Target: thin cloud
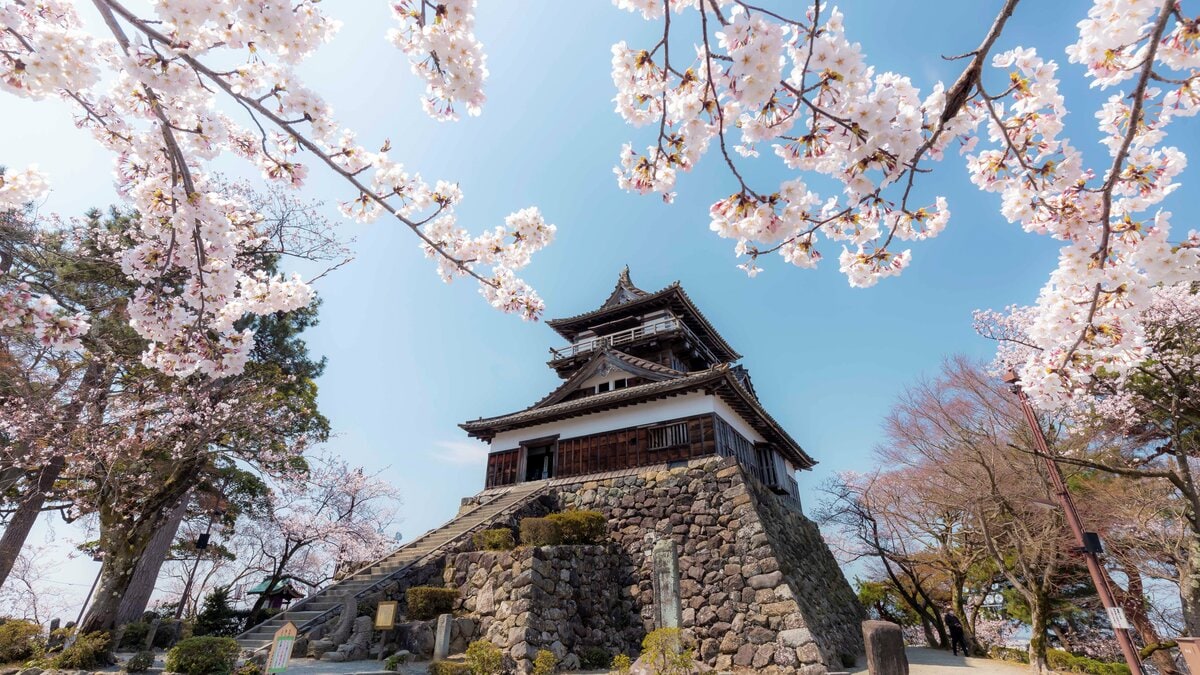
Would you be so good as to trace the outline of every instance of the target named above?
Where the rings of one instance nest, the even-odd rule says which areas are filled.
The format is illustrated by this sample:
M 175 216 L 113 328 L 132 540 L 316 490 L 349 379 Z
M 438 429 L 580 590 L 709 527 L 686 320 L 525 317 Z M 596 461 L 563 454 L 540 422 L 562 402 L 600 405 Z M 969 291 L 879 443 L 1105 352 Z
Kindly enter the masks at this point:
M 434 443 L 438 449 L 433 451 L 434 458 L 442 462 L 462 466 L 485 466 L 488 452 L 488 446 L 481 443 L 469 441 L 438 441 Z

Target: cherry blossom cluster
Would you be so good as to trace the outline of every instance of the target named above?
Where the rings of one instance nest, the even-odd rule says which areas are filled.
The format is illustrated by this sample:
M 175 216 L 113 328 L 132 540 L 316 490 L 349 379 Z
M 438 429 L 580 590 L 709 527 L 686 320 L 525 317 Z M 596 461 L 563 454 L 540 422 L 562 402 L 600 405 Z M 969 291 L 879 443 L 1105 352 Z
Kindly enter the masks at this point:
M 42 199 L 49 192 L 49 185 L 46 176 L 37 170 L 37 166 L 32 166 L 20 171 L 0 171 L 0 212 L 8 210 L 17 210 L 32 202 Z
M 1084 167 L 1080 152 L 1061 136 L 1066 107 L 1058 88 L 1057 65 L 1040 57 L 1034 50 L 1018 48 L 996 55 L 992 64 L 1008 72 L 1008 91 L 973 103 L 987 118 L 989 147 L 968 157 L 971 180 L 984 190 L 1000 193 L 1002 215 L 1025 230 L 1064 241 L 1058 263 L 1032 310 L 1021 312 L 1026 343 L 1039 347 L 1017 362 L 1025 389 L 1043 407 L 1058 407 L 1083 394 L 1100 374 L 1123 374 L 1148 356 L 1140 314 L 1151 305 L 1155 287 L 1200 279 L 1200 238 L 1194 230 L 1181 240 L 1171 240 L 1170 212 L 1154 209 L 1179 186 L 1176 180 L 1188 161 L 1178 148 L 1162 145 L 1169 122 L 1197 112 L 1191 92 L 1198 62 L 1196 35 L 1183 21 L 1170 28 L 1172 12 L 1149 3 L 1099 1 L 1079 25 L 1081 38 L 1067 50 L 1070 61 L 1084 64 L 1094 87 L 1106 88 L 1134 79 L 1134 91 L 1113 94 L 1096 114 L 1102 144 L 1108 149 L 1112 164 L 1099 171 Z M 1167 90 L 1152 84 L 1170 80 Z M 1001 357 L 1012 360 L 1013 354 L 1002 350 Z
M 56 349 L 69 350 L 81 348 L 80 339 L 90 328 L 88 318 L 83 314 L 67 312 L 53 297 L 32 292 L 28 284 L 22 283 L 14 286 L 0 286 L 0 330 L 17 329 L 30 333 L 44 346 Z
M 735 253 L 750 259 L 740 266 L 753 276 L 760 271 L 757 258 L 776 251 L 790 264 L 814 268 L 822 257 L 817 236 L 843 244 L 839 261 L 852 286 L 864 287 L 902 271 L 911 259 L 911 251 L 892 252 L 891 242 L 926 239 L 938 235 L 951 215 L 942 196 L 921 207 L 910 205 L 912 175 L 921 159 L 937 160 L 954 139 L 969 135 L 981 119 L 972 110 L 946 112 L 947 98 L 940 83 L 924 99 L 907 78 L 893 73 L 877 73 L 864 62 L 860 46 L 846 38 L 842 15 L 815 2 L 802 20 L 787 20 L 732 0 L 716 3 L 672 2 L 672 12 L 698 11 L 702 30 L 686 59 L 671 51 L 672 25 L 666 20 L 662 39 L 650 49 L 630 48 L 624 41 L 613 46 L 612 76 L 616 91 L 616 110 L 630 125 L 657 127 L 657 140 L 642 153 L 625 144 L 616 171 L 619 186 L 628 191 L 660 194 L 670 202 L 679 171 L 690 171 L 715 142 L 740 189 L 710 207 L 711 229 L 724 238 L 736 239 Z M 841 184 L 841 195 L 821 196 L 802 178 L 791 178 L 770 191 L 755 190 L 742 176 L 736 157 L 758 157 L 760 144 L 767 144 L 788 169 L 824 175 Z M 667 16 L 666 4 L 616 0 L 617 6 L 656 20 Z
M 475 0 L 448 0 L 432 2 L 425 0 L 399 0 L 392 3 L 393 14 L 400 27 L 388 32 L 388 39 L 409 57 L 413 73 L 426 82 L 426 92 L 421 101 L 424 110 L 432 118 L 445 121 L 460 119 L 454 104 L 462 103 L 470 115 L 478 117 L 486 100 L 483 85 L 487 78 L 486 55 L 474 34 L 474 18 Z
M 208 165 L 224 155 L 235 155 L 259 168 L 265 180 L 297 188 L 304 184 L 311 161 L 323 164 L 349 184 L 352 196 L 342 206 L 343 212 L 366 222 L 385 212 L 413 230 L 445 279 L 465 275 L 475 278 L 491 304 L 531 319 L 541 314 L 542 300 L 515 272 L 554 236 L 535 209 L 514 213 L 505 227 L 473 237 L 456 225 L 454 206 L 463 197 L 457 186 L 440 181 L 431 186 L 388 156 L 389 142 L 374 150 L 359 144 L 353 131 L 338 124 L 330 106 L 298 78 L 294 68 L 336 32 L 339 23 L 325 16 L 312 0 L 270 4 L 240 0 L 156 0 L 153 15 L 139 16 L 117 0 L 96 3 L 110 35 L 98 38 L 85 30 L 71 3 L 51 0 L 37 3 L 5 3 L 0 11 L 0 89 L 29 98 L 59 96 L 77 109 L 77 122 L 117 156 L 116 185 L 140 218 L 127 234 L 131 243 L 118 255 L 124 271 L 141 285 L 129 310 L 133 325 L 150 343 L 144 363 L 169 374 L 222 376 L 239 373 L 254 342 L 252 333 L 235 328 L 243 316 L 296 309 L 311 301 L 312 291 L 300 277 L 266 273 L 261 267 L 260 213 L 240 194 L 215 177 Z M 474 108 L 482 102 L 483 58 L 471 34 L 471 2 L 441 3 L 409 44 L 437 55 L 429 62 L 442 80 L 430 90 Z M 14 197 L 40 187 L 30 178 L 12 182 Z M 240 122 L 223 110 L 244 112 Z
M 317 578 L 332 576 L 333 567 L 356 566 L 375 561 L 394 550 L 396 542 L 384 531 L 395 522 L 400 496 L 393 484 L 328 454 L 322 454 L 310 459 L 308 473 L 275 484 L 270 499 L 269 523 L 263 542 L 278 549 L 274 553 L 278 556 L 291 549 L 309 545 L 313 550 L 306 551 L 307 563 L 298 560 L 294 563 L 318 568 Z
M 626 144 L 616 171 L 622 189 L 671 197 L 679 171 L 689 171 L 710 147 L 717 146 L 739 189 L 710 207 L 711 230 L 737 241 L 735 252 L 750 259 L 740 266 L 755 276 L 761 254 L 775 252 L 794 265 L 813 268 L 821 258 L 822 238 L 843 244 L 838 264 L 853 286 L 869 286 L 908 267 L 912 252 L 890 250 L 893 242 L 925 239 L 941 233 L 951 216 L 945 198 L 935 196 L 923 207 L 912 206 L 922 161 L 937 161 L 955 143 L 966 154 L 969 178 L 982 190 L 999 194 L 1001 215 L 1028 231 L 1064 241 L 1060 259 L 1030 314 L 1028 338 L 1042 347 L 1018 365 L 1026 388 L 1040 406 L 1055 407 L 1086 390 L 1100 371 L 1122 372 L 1146 357 L 1137 315 L 1149 304 L 1152 287 L 1196 278 L 1199 235 L 1171 236 L 1170 213 L 1158 207 L 1176 188 L 1187 159 L 1179 149 L 1164 144 L 1168 123 L 1200 112 L 1196 70 L 1200 63 L 1200 33 L 1173 0 L 1097 0 L 1079 26 L 1079 40 L 1067 49 L 1069 61 L 1083 65 L 1094 87 L 1134 86 L 1112 95 L 1096 114 L 1101 142 L 1113 160 L 1106 168 L 1085 168 L 1081 151 L 1062 135 L 1067 106 L 1059 90 L 1058 65 L 1027 48 L 991 53 L 1009 15 L 1003 10 L 978 49 L 963 55 L 965 70 L 952 88 L 937 83 L 924 98 L 906 76 L 877 72 L 865 62 L 860 46 L 847 38 L 842 14 L 814 0 L 804 17 L 788 18 L 738 0 L 715 2 L 662 2 L 615 0 L 617 6 L 663 24 L 662 39 L 646 50 L 615 44 L 612 63 L 616 110 L 630 125 L 656 127 L 657 138 L 643 153 Z M 755 190 L 739 163 L 756 156 L 765 142 L 792 172 L 777 189 Z M 700 28 L 686 57 L 671 49 L 673 13 L 698 12 Z M 819 195 L 813 174 L 834 179 L 841 187 L 841 195 Z M 988 63 L 1004 73 L 1002 84 L 995 84 Z

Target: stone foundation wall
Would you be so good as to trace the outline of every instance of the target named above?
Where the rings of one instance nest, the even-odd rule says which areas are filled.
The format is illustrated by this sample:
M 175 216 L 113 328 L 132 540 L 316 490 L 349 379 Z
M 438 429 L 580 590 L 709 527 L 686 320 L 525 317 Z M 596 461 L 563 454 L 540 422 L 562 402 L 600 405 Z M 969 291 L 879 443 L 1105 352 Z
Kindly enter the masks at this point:
M 866 617 L 853 590 L 847 582 L 837 561 L 826 544 L 816 524 L 766 490 L 761 484 L 752 480 L 747 482 L 765 534 L 785 580 L 794 593 L 798 610 L 808 631 L 821 651 L 823 661 L 836 671 L 844 669 L 843 659 L 862 653 L 864 649 L 861 623 Z
M 460 589 L 459 610 L 478 622 L 480 636 L 503 648 L 516 664 L 518 672 L 529 672 L 538 649 L 552 651 L 565 668 L 578 667 L 580 654 L 588 647 L 601 648 L 610 654 L 635 653 L 644 632 L 638 606 L 629 590 L 635 567 L 616 546 L 552 546 L 501 552 L 460 553 L 448 562 L 444 576 L 445 584 Z
M 697 659 L 716 669 L 823 675 L 828 670 L 842 670 L 844 661 L 862 652 L 861 607 L 816 527 L 792 505 L 767 490 L 730 460 L 713 457 L 694 460 L 686 466 L 554 487 L 550 495 L 530 503 L 506 522 L 515 528 L 519 518 L 572 508 L 599 510 L 607 516 L 610 544 L 586 547 L 559 546 L 503 552 L 476 552 L 464 541 L 445 556 L 415 568 L 359 607 L 359 614 L 371 613 L 378 599 L 404 599 L 404 590 L 411 585 L 444 583 L 461 591 L 452 652 L 481 635 L 502 648 L 524 673 L 537 649 L 550 649 L 567 665 L 575 665 L 585 648 L 598 647 L 614 653 L 636 654 L 644 634 L 654 629 L 652 549 L 659 540 L 673 539 L 679 555 L 682 628 L 696 647 Z
M 606 513 L 610 536 L 634 567 L 629 592 L 639 608 L 643 631 L 653 630 L 651 550 L 658 539 L 673 538 L 679 550 L 682 628 L 696 642 L 698 659 L 717 669 L 750 668 L 765 672 L 796 672 L 811 675 L 842 669 L 843 659 L 862 653 L 862 609 L 814 524 L 775 495 L 762 488 L 730 460 L 713 458 L 693 461 L 687 467 L 559 487 L 555 495 L 559 508 L 595 509 Z

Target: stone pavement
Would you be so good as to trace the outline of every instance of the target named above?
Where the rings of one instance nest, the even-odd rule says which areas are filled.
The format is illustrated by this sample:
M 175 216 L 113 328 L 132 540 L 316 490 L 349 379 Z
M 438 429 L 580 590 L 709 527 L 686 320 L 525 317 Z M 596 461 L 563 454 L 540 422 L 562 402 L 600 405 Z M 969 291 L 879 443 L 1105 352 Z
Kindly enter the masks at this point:
M 910 663 L 910 675 L 1020 675 L 1029 671 L 1027 666 L 1003 661 L 955 656 L 946 651 L 923 648 L 909 647 L 907 652 Z M 361 661 L 337 663 L 302 658 L 292 659 L 287 670 L 287 675 L 341 675 L 385 673 L 379 661 Z M 401 666 L 400 675 L 422 675 L 427 672 L 428 662 Z M 858 667 L 849 672 L 856 674 L 866 674 L 865 659 Z M 155 669 L 150 673 L 161 673 L 163 654 L 159 653 Z M 119 667 L 113 667 L 102 672 L 119 672 Z M 579 671 L 574 675 L 586 675 L 586 671 Z
M 906 650 L 910 664 L 910 675 L 1016 675 L 1029 672 L 1028 666 L 1004 661 L 956 656 L 947 651 L 926 648 L 910 647 Z M 850 673 L 867 673 L 865 659 L 860 659 L 861 664 Z

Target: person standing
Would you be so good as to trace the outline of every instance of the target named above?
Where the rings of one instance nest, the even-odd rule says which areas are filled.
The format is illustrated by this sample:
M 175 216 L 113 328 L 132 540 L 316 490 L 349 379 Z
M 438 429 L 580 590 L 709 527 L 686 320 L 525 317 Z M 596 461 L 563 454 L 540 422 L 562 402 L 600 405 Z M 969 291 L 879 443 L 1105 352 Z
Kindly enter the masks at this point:
M 958 654 L 959 645 L 961 646 L 964 656 L 968 656 L 969 652 L 965 640 L 964 630 L 960 620 L 952 611 L 947 611 L 944 616 L 944 621 L 949 631 L 951 640 L 951 644 L 954 655 Z

